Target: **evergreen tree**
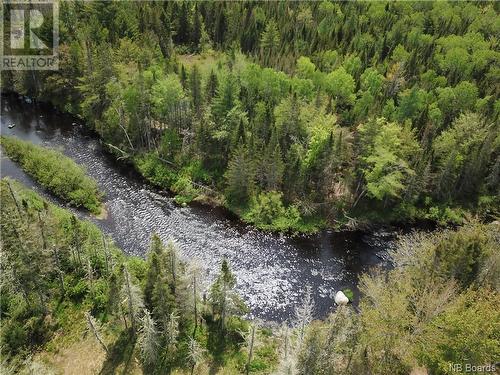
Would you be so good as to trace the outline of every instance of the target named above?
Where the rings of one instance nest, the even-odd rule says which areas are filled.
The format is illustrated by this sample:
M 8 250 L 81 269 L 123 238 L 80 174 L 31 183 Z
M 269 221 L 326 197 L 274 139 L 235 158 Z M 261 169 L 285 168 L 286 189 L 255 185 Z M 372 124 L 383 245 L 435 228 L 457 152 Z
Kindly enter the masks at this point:
M 197 117 L 201 117 L 202 98 L 201 81 L 201 77 L 197 65 L 194 65 L 189 78 L 193 110 Z
M 180 81 L 182 86 L 184 90 L 187 90 L 188 88 L 188 77 L 187 72 L 184 65 L 182 64 L 181 63 L 180 77 Z
M 153 313 L 155 320 L 159 323 L 162 330 L 166 329 L 168 325 L 168 318 L 173 311 L 175 307 L 175 300 L 170 287 L 165 276 L 158 278 L 154 287 L 151 299 L 152 299 Z
M 218 88 L 218 81 L 217 76 L 213 70 L 212 70 L 209 75 L 206 87 L 206 93 L 207 101 L 210 102 L 215 96 L 217 92 Z
M 161 278 L 162 263 L 164 256 L 164 252 L 163 245 L 161 242 L 161 240 L 157 234 L 153 234 L 151 239 L 151 243 L 150 250 L 148 254 L 148 271 L 146 277 L 146 284 L 144 290 L 144 301 L 146 306 L 150 309 L 152 308 L 152 300 L 154 288 L 157 283 L 158 279 Z
M 240 313 L 242 310 L 242 303 L 234 290 L 236 283 L 236 279 L 230 268 L 226 259 L 223 259 L 220 272 L 210 289 L 209 299 L 211 300 L 213 314 L 217 317 L 220 325 L 220 330 L 224 333 L 226 325 L 226 321 L 229 316 L 234 313 Z
M 218 46 L 222 46 L 224 44 L 227 27 L 227 23 L 225 10 L 226 4 L 224 3 L 218 3 L 217 6 L 215 23 L 215 27 L 213 40 Z
M 195 4 L 194 17 L 193 26 L 192 39 L 192 43 L 194 48 L 197 53 L 200 49 L 200 45 L 202 34 L 202 23 L 198 7 L 198 4 Z
M 160 3 L 155 3 L 157 9 L 153 9 L 153 28 L 158 39 L 160 48 L 162 54 L 165 59 L 169 59 L 172 54 L 173 45 L 171 31 L 171 26 L 169 18 L 167 11 L 167 2 L 160 6 Z
M 244 145 L 246 144 L 246 133 L 245 126 L 243 120 L 244 119 L 240 119 L 239 125 L 237 131 L 233 147 L 235 147 L 241 144 Z
M 223 121 L 225 117 L 228 113 L 239 101 L 238 99 L 240 90 L 239 86 L 235 77 L 232 73 L 228 73 L 223 79 L 219 85 L 216 96 L 213 101 L 213 105 L 212 110 L 215 117 L 218 121 Z
M 178 27 L 176 35 L 176 42 L 179 44 L 188 44 L 190 40 L 191 32 L 191 27 L 189 17 L 189 10 L 187 2 L 182 2 L 182 5 L 180 7 L 178 22 Z
M 227 181 L 226 198 L 230 204 L 245 204 L 251 196 L 254 186 L 254 175 L 252 163 L 245 145 L 240 145 L 233 154 L 229 162 L 228 169 L 225 176 Z
M 265 65 L 269 65 L 275 62 L 276 55 L 278 51 L 280 40 L 280 35 L 275 21 L 272 18 L 267 24 L 265 29 L 261 36 L 260 44 L 261 46 L 261 54 L 263 61 Z

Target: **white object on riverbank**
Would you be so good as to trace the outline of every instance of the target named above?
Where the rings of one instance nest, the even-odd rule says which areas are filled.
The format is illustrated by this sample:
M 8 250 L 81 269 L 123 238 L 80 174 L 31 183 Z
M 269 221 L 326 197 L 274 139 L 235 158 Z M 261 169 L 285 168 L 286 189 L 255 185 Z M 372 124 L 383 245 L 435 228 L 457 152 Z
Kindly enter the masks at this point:
M 335 295 L 334 300 L 337 305 L 347 305 L 349 301 L 348 297 L 341 291 L 338 291 Z

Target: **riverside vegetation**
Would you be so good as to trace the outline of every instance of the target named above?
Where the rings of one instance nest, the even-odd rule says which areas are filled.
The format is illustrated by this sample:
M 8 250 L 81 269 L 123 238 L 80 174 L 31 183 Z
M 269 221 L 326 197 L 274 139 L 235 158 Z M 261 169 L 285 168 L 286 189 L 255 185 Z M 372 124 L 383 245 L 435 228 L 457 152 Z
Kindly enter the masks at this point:
M 310 232 L 327 225 L 336 227 L 421 219 L 461 225 L 402 238 L 391 254 L 394 269 L 370 271 L 359 279 L 360 307 L 340 306 L 323 321 L 314 320 L 314 305 L 309 291 L 288 321 L 281 325 L 245 319 L 247 309 L 235 291 L 237 281 L 225 259 L 215 280 L 205 280 L 198 264 L 181 260 L 177 245 L 152 236 L 147 259 L 126 256 L 95 226 L 46 201 L 17 182 L 6 178 L 0 181 L 1 268 L 0 309 L 1 374 L 99 373 L 104 374 L 369 374 L 453 374 L 455 364 L 493 371 L 500 355 L 500 230 L 498 219 L 500 177 L 498 2 L 435 2 L 99 2 L 60 2 L 60 69 L 56 71 L 2 71 L 2 89 L 26 95 L 83 118 L 112 153 L 134 166 L 152 183 L 175 192 L 180 204 L 199 198 L 224 205 L 262 229 Z M 41 159 L 38 147 L 5 138 L 1 142 L 21 164 L 40 163 L 34 173 L 43 185 L 60 158 Z M 63 179 L 64 192 L 87 188 L 82 178 L 73 186 Z M 37 33 L 42 37 L 52 31 L 42 27 Z
M 179 204 L 198 198 L 222 203 L 256 226 L 273 230 L 312 231 L 324 226 L 339 226 L 426 219 L 442 223 L 461 223 L 472 214 L 490 220 L 498 215 L 500 177 L 499 99 L 498 2 L 182 2 L 75 2 L 60 3 L 60 69 L 56 71 L 4 71 L 1 87 L 45 101 L 85 119 L 118 158 L 130 160 L 149 181 L 176 192 Z
M 222 262 L 220 272 L 209 287 L 205 283 L 199 266 L 180 260 L 175 243 L 163 244 L 155 234 L 146 260 L 126 256 L 92 223 L 78 219 L 69 212 L 45 201 L 34 192 L 5 177 L 0 183 L 1 211 L 1 354 L 1 374 L 49 374 L 76 371 L 70 367 L 79 364 L 81 373 L 121 374 L 238 374 L 408 374 L 412 369 L 425 368 L 433 374 L 452 373 L 449 363 L 493 366 L 500 353 L 500 304 L 499 291 L 500 243 L 498 223 L 488 224 L 470 223 L 457 230 L 446 230 L 430 234 L 415 234 L 414 238 L 401 240 L 392 257 L 396 267 L 384 276 L 377 272 L 362 277 L 359 286 L 362 294 L 358 314 L 349 306 L 341 306 L 324 321 L 313 321 L 314 306 L 308 293 L 292 318 L 280 327 L 242 319 L 246 309 L 234 289 L 237 282 L 226 260 Z
M 102 208 L 101 197 L 102 193 L 99 193 L 96 181 L 86 175 L 84 169 L 69 158 L 57 151 L 11 137 L 1 136 L 0 143 L 6 155 L 14 161 L 19 163 L 23 170 L 35 179 L 35 180 L 54 194 L 75 207 L 83 207 L 95 214 L 101 213 Z

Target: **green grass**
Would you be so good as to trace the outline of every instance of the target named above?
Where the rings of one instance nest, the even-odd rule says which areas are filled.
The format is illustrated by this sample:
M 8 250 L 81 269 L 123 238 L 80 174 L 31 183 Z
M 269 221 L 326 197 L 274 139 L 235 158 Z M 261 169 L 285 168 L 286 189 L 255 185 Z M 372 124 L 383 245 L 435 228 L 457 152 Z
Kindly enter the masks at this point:
M 102 208 L 101 199 L 102 195 L 98 190 L 97 184 L 95 180 L 87 176 L 85 170 L 71 159 L 59 152 L 49 148 L 35 145 L 29 142 L 23 141 L 15 138 L 2 136 L 0 139 L 3 149 L 8 157 L 19 164 L 25 172 L 31 176 L 39 183 L 51 192 L 73 206 L 78 207 L 83 207 L 96 215 L 100 213 Z

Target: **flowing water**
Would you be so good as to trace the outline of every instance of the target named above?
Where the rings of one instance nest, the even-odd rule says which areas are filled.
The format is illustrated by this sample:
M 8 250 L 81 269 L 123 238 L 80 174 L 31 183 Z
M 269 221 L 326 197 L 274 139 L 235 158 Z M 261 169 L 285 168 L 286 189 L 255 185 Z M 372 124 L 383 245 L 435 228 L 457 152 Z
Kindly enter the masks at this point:
M 293 318 L 294 309 L 302 300 L 306 287 L 310 285 L 315 303 L 315 313 L 318 318 L 326 316 L 334 307 L 333 298 L 336 291 L 346 288 L 356 291 L 358 276 L 373 266 L 380 264 L 387 265 L 387 250 L 394 245 L 394 233 L 382 232 L 367 234 L 359 232 L 339 233 L 324 231 L 315 235 L 294 237 L 261 232 L 228 217 L 224 210 L 203 206 L 178 207 L 168 193 L 159 191 L 145 183 L 128 167 L 119 164 L 104 152 L 96 137 L 86 132 L 81 122 L 46 105 L 34 105 L 29 99 L 11 96 L 2 96 L 1 131 L 3 135 L 13 136 L 59 150 L 86 168 L 89 175 L 96 179 L 100 189 L 105 195 L 105 203 L 108 214 L 106 219 L 98 220 L 81 211 L 76 213 L 93 221 L 106 233 L 128 254 L 143 256 L 147 250 L 151 234 L 155 232 L 165 241 L 172 239 L 179 245 L 181 254 L 184 259 L 198 262 L 205 270 L 205 284 L 209 285 L 217 271 L 223 258 L 227 258 L 238 280 L 237 289 L 251 310 L 249 315 L 271 321 L 281 321 Z M 28 176 L 14 163 L 2 154 L 1 163 L 1 175 L 15 178 L 54 202 L 61 204 Z

